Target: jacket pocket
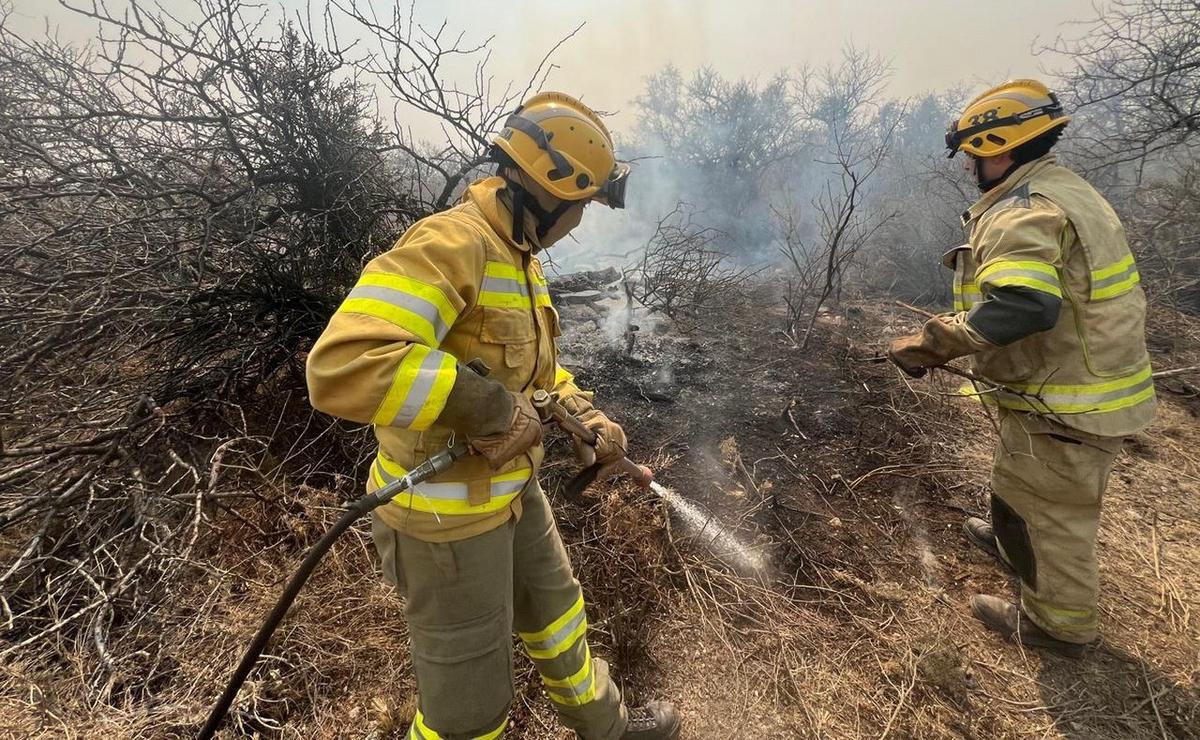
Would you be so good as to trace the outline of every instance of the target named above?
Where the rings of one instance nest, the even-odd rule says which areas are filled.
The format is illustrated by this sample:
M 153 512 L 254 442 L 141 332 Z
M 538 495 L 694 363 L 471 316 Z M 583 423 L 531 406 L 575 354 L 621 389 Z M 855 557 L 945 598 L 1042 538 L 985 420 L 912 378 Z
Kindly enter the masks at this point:
M 480 341 L 493 347 L 484 359 L 485 363 L 502 358 L 505 368 L 514 369 L 531 366 L 534 356 L 536 334 L 532 312 L 524 309 L 510 308 L 484 307 L 480 331 Z

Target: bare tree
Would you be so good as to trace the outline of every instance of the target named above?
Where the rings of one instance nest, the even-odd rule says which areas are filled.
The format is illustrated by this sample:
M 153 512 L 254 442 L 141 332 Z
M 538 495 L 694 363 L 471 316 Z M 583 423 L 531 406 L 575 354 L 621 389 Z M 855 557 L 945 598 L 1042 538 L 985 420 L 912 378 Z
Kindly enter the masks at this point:
M 501 128 L 504 118 L 533 91 L 540 88 L 554 67 L 550 57 L 582 28 L 582 24 L 552 45 L 524 84 L 495 89 L 487 68 L 491 38 L 469 43 L 463 33 L 452 33 L 444 22 L 435 29 L 425 28 L 414 20 L 415 1 L 406 7 L 397 2 L 381 14 L 376 3 L 361 4 L 355 0 L 335 0 L 331 8 L 367 32 L 375 48 L 355 63 L 357 68 L 379 81 L 393 99 L 392 146 L 406 154 L 415 167 L 410 189 L 429 211 L 443 210 L 462 184 L 476 174 L 487 161 L 491 137 Z M 414 112 L 428 116 L 439 123 L 445 141 L 441 146 L 423 145 L 416 141 L 405 121 Z M 450 69 L 466 60 L 474 67 L 469 86 L 460 85 Z M 332 9 L 326 12 L 331 26 L 335 26 Z
M 1060 73 L 1075 104 L 1087 112 L 1074 126 L 1074 137 L 1095 166 L 1145 161 L 1151 155 L 1190 141 L 1200 129 L 1200 6 L 1190 0 L 1113 0 L 1100 7 L 1096 18 L 1082 25 L 1080 34 L 1057 38 L 1048 50 L 1069 58 L 1074 65 Z
M 817 160 L 831 171 L 811 205 L 816 215 L 816 239 L 801 239 L 796 212 L 776 210 L 782 229 L 781 251 L 792 269 L 785 299 L 787 306 L 786 332 L 803 348 L 807 347 L 819 313 L 828 300 L 839 298 L 846 272 L 864 246 L 894 213 L 867 213 L 869 201 L 868 183 L 876 175 L 889 151 L 893 135 L 903 114 L 903 106 L 880 106 L 878 101 L 891 69 L 880 57 L 847 48 L 841 64 L 803 73 L 798 82 L 797 103 L 804 119 L 822 141 L 826 155 Z
M 644 164 L 649 201 L 650 223 L 682 197 L 705 213 L 708 222 L 728 235 L 740 258 L 761 256 L 754 253 L 767 244 L 769 213 L 764 205 L 772 174 L 796 164 L 806 142 L 798 136 L 796 112 L 788 93 L 788 79 L 780 74 L 761 84 L 751 80 L 730 80 L 705 67 L 686 80 L 674 66 L 648 78 L 645 91 L 637 100 L 636 151 L 651 159 Z
M 238 503 L 281 508 L 280 471 L 324 476 L 300 457 L 327 455 L 325 469 L 355 470 L 363 430 L 328 437 L 317 452 L 305 445 L 332 428 L 328 420 L 314 422 L 303 400 L 303 356 L 367 260 L 448 194 L 456 169 L 433 190 L 409 191 L 421 154 L 382 124 L 360 73 L 374 58 L 352 58 L 331 33 L 322 44 L 303 22 L 268 27 L 267 11 L 239 0 L 201 0 L 183 17 L 137 0 L 116 12 L 103 3 L 63 3 L 99 28 L 99 42 L 85 49 L 19 35 L 0 17 L 0 523 L 6 558 L 0 569 L 0 660 L 68 661 L 82 665 L 101 700 L 114 690 L 136 694 L 153 681 L 162 646 L 151 640 L 169 597 L 219 512 L 238 517 Z M 418 62 L 389 69 L 395 86 L 410 85 L 407 103 L 438 115 L 461 139 L 438 163 L 475 151 L 483 131 L 522 90 L 489 103 L 456 101 L 445 77 L 418 72 L 445 54 L 436 35 L 412 46 Z
M 625 271 L 626 290 L 631 297 L 652 310 L 660 311 L 686 328 L 693 327 L 697 320 L 730 305 L 738 298 L 745 282 L 755 273 L 750 268 L 729 267 L 727 254 L 714 246 L 726 236 L 716 229 L 698 225 L 689 206 L 682 203 L 660 219 L 653 235 L 647 243 L 639 264 Z
M 1200 163 L 1192 161 L 1180 164 L 1180 170 L 1174 177 L 1161 179 L 1144 185 L 1132 194 L 1125 222 L 1139 257 L 1139 270 L 1150 283 L 1156 300 L 1192 314 L 1200 314 L 1200 222 Z

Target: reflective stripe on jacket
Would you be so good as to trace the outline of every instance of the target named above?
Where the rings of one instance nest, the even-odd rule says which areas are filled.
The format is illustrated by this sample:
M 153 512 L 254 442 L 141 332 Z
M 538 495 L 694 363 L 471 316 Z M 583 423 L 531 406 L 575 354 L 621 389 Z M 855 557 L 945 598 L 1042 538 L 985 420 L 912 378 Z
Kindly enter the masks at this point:
M 459 205 L 415 223 L 389 251 L 371 260 L 313 348 L 306 363 L 310 398 L 316 408 L 340 417 L 373 425 L 380 449 L 370 469 L 369 491 L 393 480 L 451 442 L 452 431 L 436 423 L 460 368 L 477 357 L 490 367 L 490 377 L 514 392 L 532 393 L 536 389 L 558 390 L 564 397 L 579 393 L 570 374 L 557 365 L 554 340 L 561 332 L 540 261 L 511 238 L 511 215 L 497 200 L 504 181 L 494 177 L 471 184 Z M 488 531 L 519 512 L 519 493 L 537 471 L 545 451 L 539 446 L 494 472 L 481 457 L 467 457 L 446 473 L 399 496 L 377 512 L 391 527 L 428 541 L 453 541 Z

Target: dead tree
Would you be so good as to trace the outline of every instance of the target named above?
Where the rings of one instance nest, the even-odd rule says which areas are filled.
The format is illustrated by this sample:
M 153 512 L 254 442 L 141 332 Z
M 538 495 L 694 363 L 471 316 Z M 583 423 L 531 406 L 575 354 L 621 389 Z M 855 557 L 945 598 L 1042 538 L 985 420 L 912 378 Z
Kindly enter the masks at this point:
M 161 646 L 152 640 L 174 587 L 222 512 L 237 516 L 238 503 L 280 508 L 282 473 L 346 482 L 326 470 L 353 471 L 363 450 L 362 430 L 333 435 L 327 419 L 313 424 L 304 399 L 303 356 L 369 257 L 388 247 L 407 225 L 427 214 L 428 197 L 407 190 L 417 164 L 377 118 L 370 91 L 350 74 L 359 61 L 298 23 L 264 29 L 265 11 L 237 0 L 200 0 L 183 20 L 138 0 L 116 12 L 99 2 L 66 5 L 101 30 L 101 40 L 85 49 L 16 34 L 0 16 L 0 415 L 0 529 L 7 557 L 0 567 L 0 661 L 80 664 L 102 701 L 114 687 L 135 696 L 153 680 Z M 321 470 L 307 461 L 304 441 L 323 433 Z M 413 80 L 414 87 L 435 98 L 440 78 Z M 459 108 L 443 107 L 450 127 Z
M 1200 128 L 1200 6 L 1188 0 L 1113 0 L 1100 8 L 1096 18 L 1082 25 L 1081 33 L 1060 37 L 1046 50 L 1067 58 L 1073 64 L 1058 74 L 1065 80 L 1065 89 L 1083 115 L 1072 125 L 1074 138 L 1094 167 L 1136 163 L 1139 167 L 1155 155 L 1191 141 Z
M 638 302 L 673 319 L 686 328 L 693 326 L 696 320 L 730 305 L 740 297 L 744 284 L 755 272 L 752 268 L 731 266 L 728 254 L 714 247 L 725 235 L 716 229 L 695 224 L 691 208 L 681 203 L 658 221 L 655 232 L 646 245 L 639 264 L 625 270 L 627 290 Z
M 406 7 L 397 2 L 381 14 L 377 4 L 345 0 L 335 0 L 328 13 L 334 26 L 336 17 L 347 19 L 366 33 L 373 48 L 354 63 L 358 69 L 378 81 L 382 89 L 392 96 L 393 124 L 390 134 L 393 148 L 406 154 L 413 167 L 410 189 L 430 212 L 444 209 L 462 185 L 480 173 L 487 160 L 491 137 L 501 129 L 504 120 L 531 92 L 540 89 L 555 66 L 550 63 L 551 55 L 578 32 L 582 25 L 550 46 L 525 83 L 496 89 L 486 67 L 491 56 L 490 38 L 470 43 L 462 33 L 452 33 L 444 22 L 435 29 L 422 27 L 414 18 L 415 1 Z M 416 140 L 405 122 L 415 112 L 438 122 L 445 143 L 436 146 Z M 459 85 L 451 69 L 467 60 L 474 66 L 469 85 Z
M 826 155 L 816 160 L 829 168 L 829 174 L 811 205 L 816 215 L 817 235 L 814 240 L 801 239 L 797 212 L 775 209 L 782 229 L 781 251 L 791 269 L 785 301 L 787 307 L 786 332 L 801 348 L 806 348 L 819 313 L 828 300 L 839 299 L 847 270 L 870 239 L 893 214 L 866 212 L 869 201 L 868 185 L 885 160 L 902 110 L 878 110 L 878 99 L 889 74 L 889 67 L 878 57 L 848 48 L 840 67 L 829 66 L 817 72 L 806 72 L 798 82 L 798 105 L 816 136 L 822 139 Z
M 805 148 L 805 141 L 797 135 L 796 111 L 788 95 L 788 78 L 780 74 L 761 84 L 753 80 L 731 80 L 706 67 L 687 79 L 675 68 L 670 66 L 647 79 L 645 93 L 638 97 L 637 146 L 642 153 L 654 156 L 643 165 L 653 180 L 673 183 L 672 199 L 683 198 L 705 214 L 706 222 L 729 235 L 729 244 L 744 261 L 763 256 L 755 253 L 768 242 L 763 224 L 769 216 L 764 205 L 772 175 L 793 166 Z M 661 202 L 652 213 L 656 215 L 670 204 Z

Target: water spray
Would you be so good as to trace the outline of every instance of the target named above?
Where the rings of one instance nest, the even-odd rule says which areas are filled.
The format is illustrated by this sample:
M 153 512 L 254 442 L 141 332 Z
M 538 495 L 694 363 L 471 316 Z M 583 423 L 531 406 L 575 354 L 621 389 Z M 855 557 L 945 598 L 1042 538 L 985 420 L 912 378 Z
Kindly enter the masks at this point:
M 766 566 L 765 559 L 742 542 L 710 513 L 706 513 L 695 504 L 654 480 L 650 469 L 625 457 L 612 465 L 614 470 L 626 473 L 639 485 L 652 491 L 670 507 L 711 553 L 727 562 L 741 572 L 759 572 Z M 590 445 L 596 445 L 597 435 L 585 426 L 544 390 L 534 392 L 532 401 L 544 420 L 557 422 L 561 428 Z M 566 485 L 566 496 L 577 501 L 585 488 L 593 482 L 601 470 L 609 466 L 597 463 L 577 475 Z
M 762 554 L 753 550 L 739 539 L 736 535 L 717 520 L 714 514 L 703 511 L 700 507 L 678 494 L 674 490 L 652 481 L 649 485 L 650 490 L 659 496 L 680 518 L 690 530 L 694 531 L 694 538 L 715 556 L 723 560 L 743 574 L 762 572 L 768 563 Z

